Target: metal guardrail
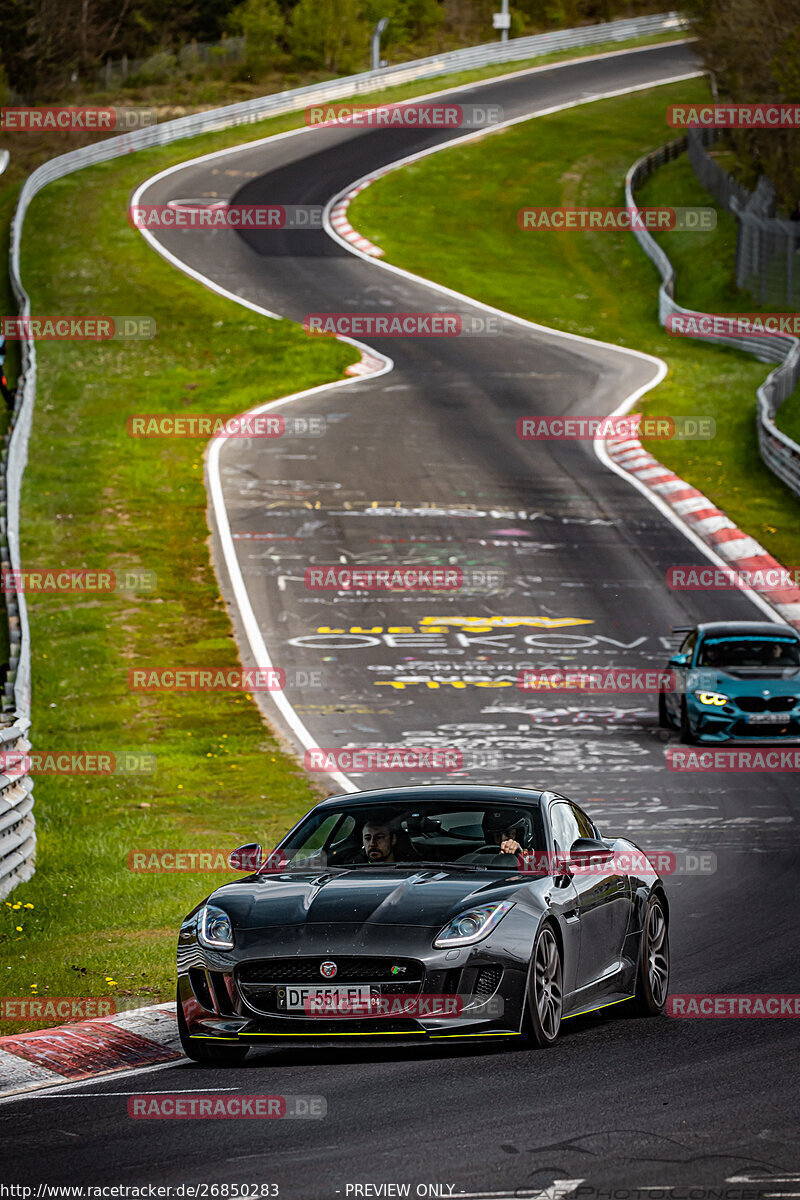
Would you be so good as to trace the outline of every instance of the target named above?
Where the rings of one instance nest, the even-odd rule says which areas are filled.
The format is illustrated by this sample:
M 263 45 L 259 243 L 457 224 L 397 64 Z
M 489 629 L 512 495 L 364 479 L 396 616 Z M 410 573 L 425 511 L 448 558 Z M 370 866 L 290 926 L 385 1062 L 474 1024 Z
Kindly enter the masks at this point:
M 30 302 L 20 274 L 20 251 L 24 221 L 30 201 L 49 183 L 81 169 L 139 150 L 300 110 L 312 102 L 346 99 L 357 94 L 497 63 L 518 62 L 563 49 L 578 48 L 665 32 L 685 30 L 686 21 L 672 12 L 471 47 L 201 112 L 97 142 L 49 160 L 31 174 L 22 187 L 11 228 L 10 245 L 10 276 L 21 316 L 30 316 Z M 22 476 L 26 461 L 36 386 L 36 355 L 32 341 L 21 341 L 22 367 L 8 442 L 8 454 L 0 485 L 5 488 L 7 509 L 5 527 L 8 549 L 0 541 L 0 551 L 10 567 L 19 570 L 19 507 Z M 31 779 L 4 782 L 0 775 L 0 898 L 33 873 L 34 829 Z M 13 690 L 15 725 L 0 731 L 0 747 L 21 745 L 30 725 L 30 639 L 24 595 L 8 596 L 12 644 L 16 647 L 6 691 Z
M 779 363 L 757 390 L 757 423 L 759 447 L 762 458 L 767 465 L 796 495 L 800 496 L 800 447 L 776 427 L 774 418 L 779 407 L 794 390 L 800 378 L 800 340 L 794 337 L 769 335 L 742 337 L 715 335 L 702 339 L 720 345 L 724 345 L 752 354 L 761 361 Z M 662 279 L 658 294 L 660 323 L 665 326 L 669 314 L 690 314 L 694 312 L 679 305 L 674 300 L 675 271 L 667 255 L 646 230 L 634 230 L 635 236 L 644 251 L 657 267 Z M 636 208 L 635 188 L 661 165 L 686 151 L 689 137 L 682 137 L 639 159 L 629 170 L 625 181 L 626 203 L 629 208 Z

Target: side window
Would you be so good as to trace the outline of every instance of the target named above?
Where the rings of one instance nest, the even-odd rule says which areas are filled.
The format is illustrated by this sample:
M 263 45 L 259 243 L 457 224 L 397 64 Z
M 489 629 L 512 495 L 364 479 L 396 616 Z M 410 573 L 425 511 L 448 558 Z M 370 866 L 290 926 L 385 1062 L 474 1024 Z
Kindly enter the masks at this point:
M 688 635 L 680 647 L 679 652 L 687 654 L 688 662 L 691 663 L 698 636 L 697 630 L 693 630 Z
M 579 809 L 574 804 L 570 804 L 569 806 L 580 832 L 577 836 L 588 838 L 597 838 L 597 833 L 596 828 L 586 814 Z
M 575 840 L 582 836 L 587 836 L 581 833 L 574 809 L 568 803 L 560 802 L 550 806 L 550 816 L 555 852 L 568 852 Z M 594 836 L 592 832 L 589 836 Z
M 347 836 L 353 829 L 355 825 L 353 818 L 349 815 L 342 820 L 342 814 L 337 812 L 325 818 L 310 835 L 297 849 L 297 858 L 303 858 L 310 857 L 316 852 L 323 848 L 331 835 L 335 830 L 339 839 Z

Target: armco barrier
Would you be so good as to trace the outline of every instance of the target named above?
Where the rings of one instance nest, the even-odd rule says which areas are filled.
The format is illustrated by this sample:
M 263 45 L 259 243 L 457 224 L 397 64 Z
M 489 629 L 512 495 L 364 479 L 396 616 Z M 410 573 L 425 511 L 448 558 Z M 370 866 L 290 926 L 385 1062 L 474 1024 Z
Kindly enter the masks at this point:
M 794 390 L 800 377 L 800 341 L 795 337 L 766 335 L 739 338 L 731 336 L 717 335 L 702 339 L 753 354 L 759 361 L 780 363 L 757 390 L 757 422 L 759 449 L 764 462 L 796 495 L 800 496 L 800 447 L 776 427 L 774 417 L 780 405 Z M 635 230 L 635 235 L 644 251 L 657 267 L 662 279 L 659 289 L 659 321 L 665 326 L 669 314 L 686 314 L 693 311 L 682 307 L 674 301 L 675 272 L 668 257 L 650 234 L 644 230 Z M 629 208 L 636 208 L 634 196 L 636 187 L 657 168 L 687 150 L 688 138 L 682 137 L 639 159 L 630 169 L 626 178 L 626 202 Z
M 30 302 L 20 276 L 20 249 L 24 218 L 32 198 L 49 183 L 86 167 L 138 150 L 303 109 L 309 103 L 346 99 L 358 94 L 489 65 L 518 62 L 557 51 L 667 32 L 682 33 L 687 22 L 672 12 L 480 45 L 201 112 L 104 140 L 49 160 L 33 172 L 22 187 L 11 228 L 10 247 L 10 275 L 21 316 L 30 315 Z M 36 376 L 36 351 L 31 341 L 22 341 L 22 369 L 8 443 L 8 457 L 0 484 L 5 488 L 7 509 L 4 532 L 8 549 L 0 542 L 0 551 L 13 569 L 19 569 L 19 500 L 33 410 Z M 32 875 L 35 840 L 30 779 L 0 783 L 0 897 L 6 895 L 16 883 Z M 0 745 L 21 742 L 30 726 L 30 648 L 25 596 L 7 596 L 14 648 L 7 692 L 10 704 L 13 691 L 14 725 L 0 732 Z

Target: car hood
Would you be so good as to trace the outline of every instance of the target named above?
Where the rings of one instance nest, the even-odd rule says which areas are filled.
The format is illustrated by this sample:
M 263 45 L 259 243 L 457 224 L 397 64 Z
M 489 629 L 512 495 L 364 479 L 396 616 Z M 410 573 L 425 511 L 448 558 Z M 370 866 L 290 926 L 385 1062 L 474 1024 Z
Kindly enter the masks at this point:
M 772 695 L 800 694 L 800 669 L 792 668 L 777 673 L 773 670 L 753 668 L 734 669 L 706 668 L 695 668 L 694 673 L 697 685 L 706 687 L 715 686 L 720 689 L 726 688 L 735 695 L 761 694 L 766 690 Z M 716 684 L 711 686 L 711 679 L 716 679 Z
M 251 929 L 314 923 L 409 925 L 440 927 L 457 914 L 472 905 L 506 898 L 534 877 L 527 874 L 524 879 L 517 873 L 440 871 L 435 868 L 383 869 L 365 867 L 360 869 L 299 873 L 263 874 L 224 885 L 209 897 L 208 903 L 218 904 L 228 913 L 236 927 Z

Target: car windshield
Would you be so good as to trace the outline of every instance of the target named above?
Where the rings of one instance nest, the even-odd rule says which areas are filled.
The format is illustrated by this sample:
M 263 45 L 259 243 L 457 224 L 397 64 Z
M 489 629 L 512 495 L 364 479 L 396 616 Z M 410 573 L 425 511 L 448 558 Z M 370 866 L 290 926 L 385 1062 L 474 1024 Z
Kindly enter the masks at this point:
M 544 850 L 544 837 L 540 811 L 536 805 L 486 805 L 454 800 L 450 802 L 384 802 L 369 806 L 343 803 L 339 808 L 314 811 L 276 849 L 277 862 L 293 867 L 365 867 L 421 864 L 438 866 L 459 865 L 473 869 L 504 870 L 517 867 L 516 851 L 503 851 L 502 844 L 513 842 L 521 849 Z
M 795 640 L 764 637 L 737 637 L 733 638 L 709 638 L 703 641 L 697 661 L 699 666 L 725 668 L 785 669 L 800 667 L 800 644 Z

